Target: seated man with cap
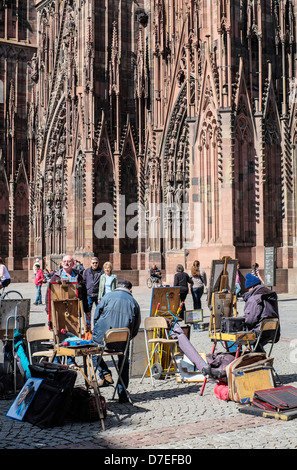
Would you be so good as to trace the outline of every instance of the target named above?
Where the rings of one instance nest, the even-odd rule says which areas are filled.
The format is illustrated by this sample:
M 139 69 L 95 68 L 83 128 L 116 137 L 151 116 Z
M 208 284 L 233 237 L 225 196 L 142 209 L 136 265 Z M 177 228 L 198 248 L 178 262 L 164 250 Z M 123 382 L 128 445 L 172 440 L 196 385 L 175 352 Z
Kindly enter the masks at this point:
M 132 285 L 130 281 L 118 281 L 118 285 L 116 289 L 103 296 L 95 311 L 94 318 L 93 336 L 92 337 L 93 341 L 101 345 L 105 334 L 109 329 L 118 328 L 123 328 L 128 327 L 130 330 L 130 339 L 134 338 L 138 332 L 141 320 L 141 314 L 139 305 L 132 295 Z M 98 386 L 107 386 L 114 384 L 111 373 L 103 359 L 98 366 L 99 373 L 101 380 Z M 129 381 L 129 360 L 127 355 L 123 368 L 121 376 L 126 388 L 128 387 Z M 118 385 L 119 403 L 124 403 L 129 400 L 120 382 Z M 118 366 L 120 370 L 123 356 L 118 356 Z M 97 364 L 97 358 L 95 355 L 93 358 L 95 368 Z
M 245 278 L 245 288 L 249 290 L 243 295 L 243 299 L 245 302 L 244 313 L 245 323 L 249 331 L 254 331 L 258 336 L 261 322 L 266 318 L 279 318 L 278 307 L 278 298 L 276 292 L 263 285 L 258 277 L 248 273 Z M 274 336 L 274 331 L 266 331 L 263 335 L 257 349 L 258 352 L 265 352 L 263 346 Z M 280 328 L 278 328 L 278 332 L 276 342 L 280 339 Z

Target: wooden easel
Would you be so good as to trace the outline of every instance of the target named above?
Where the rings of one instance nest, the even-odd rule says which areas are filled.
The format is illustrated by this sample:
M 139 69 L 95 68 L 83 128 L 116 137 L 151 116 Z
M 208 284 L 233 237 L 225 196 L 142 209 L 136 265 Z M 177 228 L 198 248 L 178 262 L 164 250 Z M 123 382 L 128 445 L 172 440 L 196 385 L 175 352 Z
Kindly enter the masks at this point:
M 232 264 L 237 266 L 237 260 L 234 260 L 230 257 L 226 256 L 219 259 L 220 266 L 223 267 L 221 274 L 216 280 L 216 284 L 217 288 L 210 289 L 210 293 L 209 302 L 211 302 L 211 308 L 209 328 L 209 336 L 213 344 L 211 354 L 215 353 L 217 342 L 224 342 L 227 350 L 228 348 L 227 343 L 230 342 L 237 345 L 236 355 L 239 355 L 241 345 L 249 345 L 254 341 L 256 336 L 255 333 L 247 332 L 221 333 L 220 329 L 222 316 L 232 317 L 231 316 L 237 317 L 237 299 L 234 294 L 235 282 L 235 276 L 233 276 L 232 283 L 229 278 L 228 265 L 232 260 Z M 200 393 L 202 397 L 207 381 L 207 377 L 205 377 Z
M 58 283 L 54 283 L 50 284 L 51 296 L 51 315 L 54 333 L 54 349 L 51 363 L 57 355 L 61 356 L 70 357 L 74 360 L 77 369 L 81 373 L 85 380 L 86 387 L 93 389 L 95 397 L 99 418 L 101 422 L 102 429 L 105 430 L 103 410 L 100 399 L 100 394 L 92 359 L 92 355 L 98 355 L 102 349 L 100 346 L 79 346 L 70 347 L 61 345 L 61 341 L 65 338 L 64 330 L 81 338 L 86 331 L 85 317 L 81 300 L 79 300 L 76 294 L 77 290 L 77 284 L 62 281 L 62 284 Z M 79 367 L 75 361 L 77 357 L 83 358 L 83 368 Z

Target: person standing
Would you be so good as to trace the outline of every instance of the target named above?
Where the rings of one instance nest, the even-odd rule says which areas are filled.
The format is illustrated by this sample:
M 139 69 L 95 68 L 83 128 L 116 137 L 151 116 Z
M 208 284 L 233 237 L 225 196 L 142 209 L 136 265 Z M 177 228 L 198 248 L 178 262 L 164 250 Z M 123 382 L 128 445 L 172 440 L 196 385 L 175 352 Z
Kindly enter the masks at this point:
M 34 301 L 34 305 L 41 305 L 42 303 L 42 298 L 41 289 L 44 279 L 43 272 L 39 264 L 36 263 L 35 265 L 37 270 L 35 276 L 35 284 L 37 293 L 35 303 Z
M 201 309 L 201 298 L 204 292 L 204 288 L 207 284 L 207 279 L 206 274 L 204 270 L 200 268 L 200 263 L 197 259 L 193 263 L 189 276 L 193 283 L 191 287 L 191 292 L 193 300 L 193 308 L 196 309 Z
M 2 288 L 6 287 L 10 284 L 11 280 L 11 278 L 7 268 L 2 258 L 0 258 L 0 288 Z
M 103 266 L 104 273 L 101 275 L 99 284 L 98 301 L 99 302 L 100 302 L 103 296 L 109 292 L 113 291 L 117 288 L 118 282 L 117 276 L 112 273 L 112 264 L 109 262 L 105 262 Z
M 181 302 L 185 302 L 188 292 L 188 284 L 192 285 L 194 283 L 186 272 L 184 272 L 184 268 L 182 264 L 178 264 L 176 268 L 176 273 L 174 277 L 174 287 L 180 287 L 180 300 Z M 185 304 L 184 303 L 180 313 L 179 317 L 180 316 L 183 320 L 184 318 Z
M 141 314 L 139 305 L 132 295 L 132 285 L 130 281 L 119 281 L 116 289 L 107 293 L 97 306 L 94 317 L 94 325 L 92 338 L 95 343 L 102 344 L 105 333 L 110 329 L 117 328 L 130 328 L 130 340 L 134 338 L 138 332 L 141 320 Z M 114 383 L 111 372 L 103 359 L 98 366 L 98 356 L 93 356 L 94 366 L 98 368 L 101 381 L 97 384 L 102 387 L 108 386 Z M 124 384 L 127 390 L 129 383 L 129 358 L 127 354 L 121 375 Z M 122 403 L 128 402 L 128 398 L 121 383 L 119 381 L 118 388 L 119 402 Z M 120 370 L 123 359 L 123 355 L 118 356 L 118 368 Z M 121 350 L 121 348 L 117 346 L 117 350 Z M 124 351 L 124 344 L 122 348 Z
M 83 276 L 86 286 L 88 303 L 90 313 L 92 309 L 94 303 L 96 308 L 98 302 L 99 284 L 101 275 L 104 273 L 103 269 L 99 265 L 99 261 L 97 257 L 91 257 L 91 266 L 85 269 Z
M 251 270 L 251 274 L 254 276 L 258 277 L 260 280 L 263 285 L 264 283 L 264 282 L 259 272 L 259 265 L 258 263 L 254 263 Z
M 240 266 L 239 262 L 237 265 L 236 277 L 235 282 L 235 296 L 238 297 L 239 297 L 241 290 L 241 285 L 239 272 Z

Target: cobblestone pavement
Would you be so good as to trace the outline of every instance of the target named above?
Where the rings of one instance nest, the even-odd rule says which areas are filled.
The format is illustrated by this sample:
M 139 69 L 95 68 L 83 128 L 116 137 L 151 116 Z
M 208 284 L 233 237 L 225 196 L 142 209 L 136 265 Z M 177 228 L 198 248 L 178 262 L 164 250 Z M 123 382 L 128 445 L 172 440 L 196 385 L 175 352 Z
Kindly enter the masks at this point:
M 284 421 L 253 416 L 240 413 L 238 404 L 217 399 L 213 391 L 214 384 L 207 383 L 203 396 L 199 394 L 200 384 L 179 384 L 174 377 L 157 381 L 155 388 L 151 387 L 150 378 L 145 378 L 141 385 L 139 377 L 131 377 L 129 387 L 134 404 L 119 404 L 117 400 L 111 400 L 113 389 L 109 387 L 101 390 L 107 401 L 107 417 L 105 421 L 106 430 L 102 431 L 100 422 L 88 423 L 65 422 L 63 426 L 44 430 L 25 422 L 20 422 L 5 416 L 13 400 L 0 400 L 0 449 L 99 449 L 112 450 L 137 449 L 148 450 L 152 449 L 181 450 L 186 451 L 192 449 L 297 449 L 297 429 L 296 420 Z M 281 294 L 279 300 L 282 334 L 281 340 L 275 345 L 273 350 L 274 366 L 284 385 L 289 384 L 297 387 L 297 374 L 296 370 L 297 356 L 297 324 L 296 320 L 297 300 L 294 296 Z M 151 295 L 151 291 L 145 287 L 134 287 L 133 294 L 140 304 L 143 318 L 149 314 Z M 200 351 L 210 352 L 211 346 L 207 331 L 191 331 L 191 343 Z M 44 307 L 31 305 L 30 323 L 46 322 Z M 29 284 L 16 284 L 12 286 L 23 292 L 24 296 L 34 301 L 34 287 Z M 239 316 L 242 312 L 244 304 L 241 299 L 238 303 Z M 204 313 L 207 322 L 208 309 L 203 299 Z M 187 300 L 187 308 L 192 308 L 191 295 Z

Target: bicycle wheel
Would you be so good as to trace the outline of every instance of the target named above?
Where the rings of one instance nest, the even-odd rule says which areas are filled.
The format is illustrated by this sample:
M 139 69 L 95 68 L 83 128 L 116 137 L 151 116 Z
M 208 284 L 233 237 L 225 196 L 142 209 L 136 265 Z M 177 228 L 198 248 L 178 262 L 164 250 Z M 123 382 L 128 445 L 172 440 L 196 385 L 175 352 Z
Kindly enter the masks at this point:
M 147 287 L 150 288 L 152 287 L 152 282 L 151 278 L 148 278 L 147 281 Z
M 23 295 L 19 292 L 15 290 L 11 290 L 6 292 L 5 292 L 2 297 L 2 299 L 11 300 L 23 299 Z

